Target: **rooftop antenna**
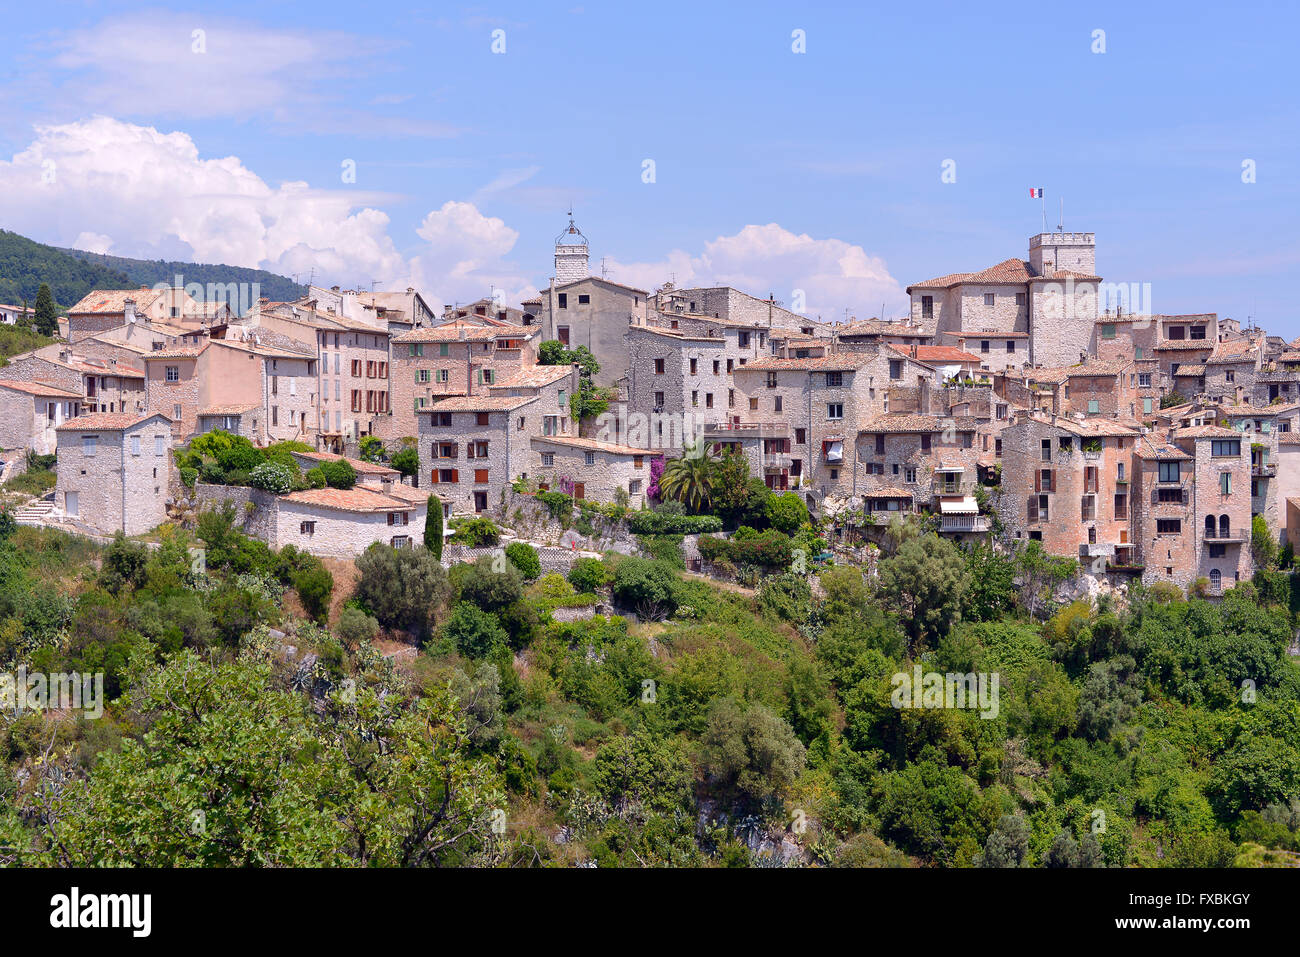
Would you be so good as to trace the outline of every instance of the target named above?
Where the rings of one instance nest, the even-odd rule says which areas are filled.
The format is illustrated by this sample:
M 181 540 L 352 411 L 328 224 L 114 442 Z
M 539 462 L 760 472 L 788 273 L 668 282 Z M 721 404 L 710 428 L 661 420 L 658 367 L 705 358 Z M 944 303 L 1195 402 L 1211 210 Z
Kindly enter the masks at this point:
M 1063 196 L 1060 199 L 1060 218 L 1058 222 L 1058 232 L 1063 232 Z
M 602 278 L 607 278 L 608 274 L 607 264 L 607 257 L 602 256 L 601 260 L 601 264 Z

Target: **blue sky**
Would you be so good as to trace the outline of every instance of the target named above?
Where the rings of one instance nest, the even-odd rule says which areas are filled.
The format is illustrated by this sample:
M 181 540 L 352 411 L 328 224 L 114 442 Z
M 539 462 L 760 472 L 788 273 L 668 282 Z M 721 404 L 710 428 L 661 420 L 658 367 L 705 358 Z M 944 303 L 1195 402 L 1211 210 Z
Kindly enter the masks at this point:
M 1045 187 L 1051 227 L 1064 196 L 1066 228 L 1097 232 L 1099 273 L 1111 281 L 1150 282 L 1157 312 L 1217 311 L 1295 338 L 1300 326 L 1286 291 L 1300 261 L 1293 65 L 1297 13 L 1289 5 L 1239 4 L 1224 13 L 1185 4 L 977 5 L 597 4 L 412 5 L 375 3 L 226 3 L 181 10 L 115 3 L 28 5 L 7 11 L 8 59 L 0 74 L 0 224 L 43 240 L 120 253 L 234 262 L 351 285 L 420 286 L 432 299 L 464 301 L 500 287 L 513 299 L 544 283 L 568 202 L 611 278 L 635 284 L 729 282 L 788 302 L 797 288 L 822 316 L 901 314 L 906 284 L 1023 255 L 1043 219 L 1029 187 Z M 792 52 L 792 31 L 805 31 L 806 53 Z M 1092 53 L 1094 30 L 1105 30 L 1105 53 Z M 1255 161 L 1256 182 L 1242 182 L 1243 161 Z M 504 30 L 505 53 L 493 53 L 493 30 Z M 940 181 L 944 160 L 955 163 L 955 182 Z M 654 182 L 643 182 L 644 161 L 654 161 Z M 343 181 L 346 161 L 355 162 L 355 182 Z

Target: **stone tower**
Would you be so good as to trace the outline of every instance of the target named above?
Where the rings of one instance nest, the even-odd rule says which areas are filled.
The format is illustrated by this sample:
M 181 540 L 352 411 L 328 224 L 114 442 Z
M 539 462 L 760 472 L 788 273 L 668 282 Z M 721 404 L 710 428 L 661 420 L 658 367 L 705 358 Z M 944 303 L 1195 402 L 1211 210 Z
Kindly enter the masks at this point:
M 559 285 L 586 278 L 589 274 L 589 255 L 588 240 L 575 225 L 571 209 L 568 227 L 555 240 L 555 283 Z
M 1065 270 L 1088 275 L 1096 275 L 1095 246 L 1095 233 L 1057 231 L 1042 233 L 1031 237 L 1029 242 L 1030 264 L 1037 275 L 1048 274 L 1057 270 Z

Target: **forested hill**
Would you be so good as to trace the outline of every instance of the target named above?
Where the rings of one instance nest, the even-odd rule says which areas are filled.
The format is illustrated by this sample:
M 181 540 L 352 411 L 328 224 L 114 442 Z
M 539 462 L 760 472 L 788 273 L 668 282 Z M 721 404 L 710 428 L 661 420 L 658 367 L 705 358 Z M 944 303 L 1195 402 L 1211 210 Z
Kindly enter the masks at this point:
M 115 289 L 130 288 L 135 284 L 126 273 L 97 262 L 85 261 L 60 249 L 42 244 L 12 232 L 0 230 L 0 302 L 21 305 L 25 299 L 29 306 L 34 305 L 41 282 L 48 283 L 56 303 L 64 309 L 78 301 L 94 288 Z
M 297 299 L 308 290 L 285 277 L 263 270 L 242 267 L 157 260 L 141 260 L 45 245 L 13 232 L 0 229 L 0 302 L 33 305 L 40 285 L 48 282 L 57 305 L 64 311 L 94 289 L 120 289 L 154 285 L 159 282 L 174 282 L 178 275 L 184 284 L 199 283 L 206 289 L 210 283 L 257 283 L 258 295 L 281 301 Z
M 217 264 L 203 264 L 175 261 L 141 260 L 68 248 L 58 250 L 80 260 L 125 274 L 134 285 L 152 286 L 159 282 L 173 283 L 178 275 L 182 278 L 183 284 L 198 283 L 206 288 L 210 284 L 245 283 L 258 285 L 260 295 L 276 301 L 292 301 L 306 294 L 307 288 L 286 277 L 258 269 Z

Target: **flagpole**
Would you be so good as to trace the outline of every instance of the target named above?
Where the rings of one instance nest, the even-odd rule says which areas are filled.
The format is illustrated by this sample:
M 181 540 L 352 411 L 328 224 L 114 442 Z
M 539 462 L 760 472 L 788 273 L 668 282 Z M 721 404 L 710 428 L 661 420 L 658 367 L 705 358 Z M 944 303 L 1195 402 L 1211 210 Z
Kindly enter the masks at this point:
M 1040 191 L 1040 198 L 1042 205 L 1043 229 L 1044 232 L 1048 232 L 1045 208 L 1045 192 Z

